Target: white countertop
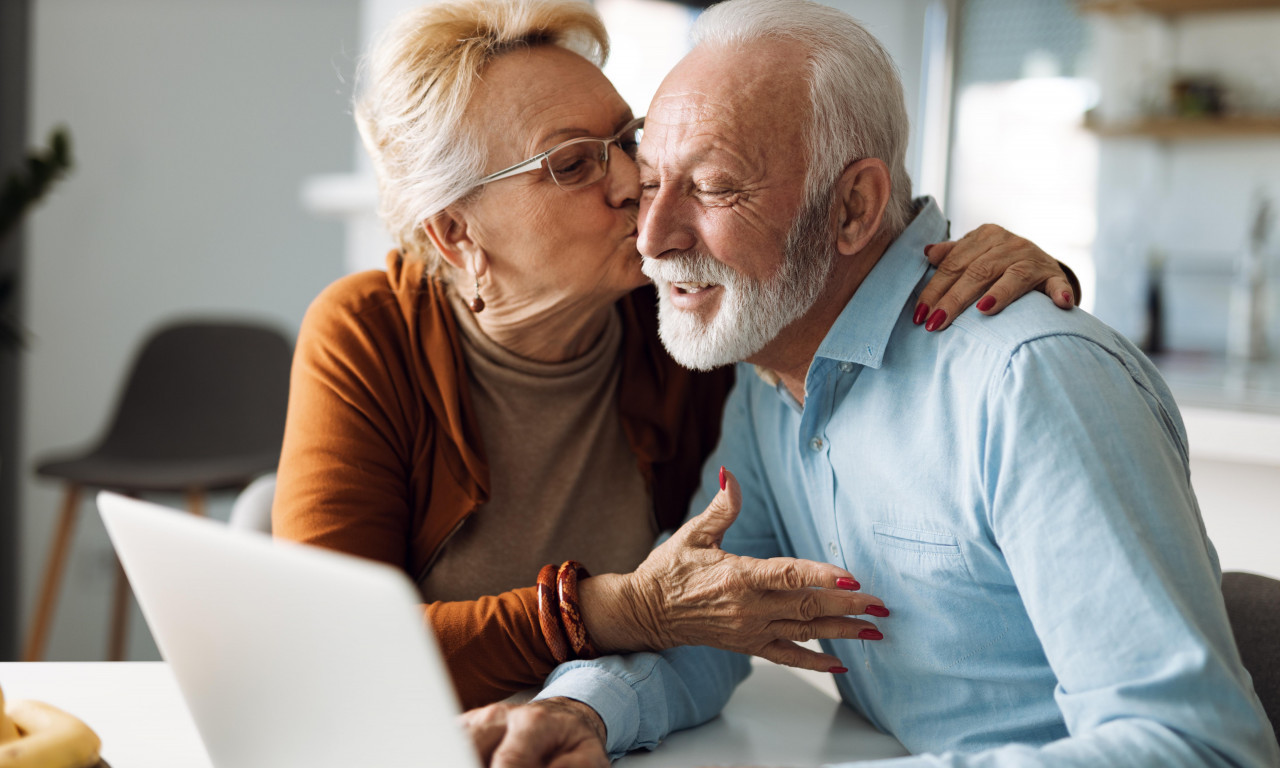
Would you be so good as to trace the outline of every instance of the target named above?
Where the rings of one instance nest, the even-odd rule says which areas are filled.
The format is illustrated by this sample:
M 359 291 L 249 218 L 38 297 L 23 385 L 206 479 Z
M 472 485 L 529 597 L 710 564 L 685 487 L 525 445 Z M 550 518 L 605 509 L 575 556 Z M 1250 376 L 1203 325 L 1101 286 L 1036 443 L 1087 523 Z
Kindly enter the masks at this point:
M 654 752 L 632 754 L 614 764 L 623 768 L 691 768 L 704 765 L 785 766 L 789 768 L 814 768 L 825 763 L 906 755 L 896 739 L 878 732 L 821 686 L 813 684 L 800 673 L 759 661 L 751 677 L 738 690 L 721 716 L 699 728 L 675 734 Z M 39 699 L 63 709 L 86 721 L 103 739 L 102 757 L 114 768 L 212 768 L 168 666 L 161 662 L 0 663 L 0 684 L 7 699 Z
M 1280 467 L 1280 361 L 1252 362 L 1237 361 L 1210 354 L 1174 353 L 1153 358 L 1174 395 L 1186 426 L 1192 458 Z

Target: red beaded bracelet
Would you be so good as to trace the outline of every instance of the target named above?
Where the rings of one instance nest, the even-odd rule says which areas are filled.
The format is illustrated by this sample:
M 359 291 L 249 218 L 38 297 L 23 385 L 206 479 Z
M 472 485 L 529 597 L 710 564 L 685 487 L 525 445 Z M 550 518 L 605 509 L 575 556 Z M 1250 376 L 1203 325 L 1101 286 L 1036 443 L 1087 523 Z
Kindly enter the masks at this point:
M 559 598 L 560 618 L 570 645 L 578 658 L 585 659 L 595 658 L 599 655 L 591 642 L 581 614 L 577 585 L 579 578 L 588 578 L 590 575 L 586 568 L 576 561 L 568 560 L 560 566 L 557 578 L 557 589 Z
M 557 663 L 562 663 L 573 658 L 572 651 L 567 642 L 561 623 L 557 581 L 557 567 L 552 564 L 546 564 L 539 572 L 537 582 L 538 611 L 539 623 L 548 646 Z

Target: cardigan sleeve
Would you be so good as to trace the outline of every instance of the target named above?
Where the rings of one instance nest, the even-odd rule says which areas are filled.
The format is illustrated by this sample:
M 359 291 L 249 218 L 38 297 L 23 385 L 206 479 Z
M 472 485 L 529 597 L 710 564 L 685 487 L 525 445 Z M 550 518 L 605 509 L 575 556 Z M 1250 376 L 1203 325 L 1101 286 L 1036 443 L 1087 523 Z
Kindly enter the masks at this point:
M 367 273 L 342 279 L 321 294 L 309 309 L 300 331 L 293 364 L 287 420 L 272 515 L 275 536 L 390 564 L 404 570 L 413 581 L 412 554 L 422 521 L 414 517 L 433 504 L 465 505 L 470 501 L 445 470 L 436 472 L 440 458 L 433 441 L 447 439 L 431 418 L 410 372 L 410 340 L 402 314 L 381 273 Z M 434 631 L 464 707 L 477 707 L 540 684 L 555 664 L 538 624 L 536 589 L 532 586 L 477 600 L 423 604 L 424 618 Z M 379 281 L 383 290 L 371 289 L 367 281 Z

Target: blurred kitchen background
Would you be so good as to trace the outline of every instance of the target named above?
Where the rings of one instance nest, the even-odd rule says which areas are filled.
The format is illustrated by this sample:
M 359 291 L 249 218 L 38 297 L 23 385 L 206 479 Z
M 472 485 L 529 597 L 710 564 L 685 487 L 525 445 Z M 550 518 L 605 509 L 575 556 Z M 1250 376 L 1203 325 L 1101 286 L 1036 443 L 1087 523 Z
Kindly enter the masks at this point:
M 353 74 L 366 43 L 408 0 L 6 0 L 0 4 L 0 175 L 7 176 L 60 125 L 70 133 L 72 168 L 0 245 L 0 317 L 17 335 L 0 343 L 0 659 L 17 657 L 32 617 L 62 498 L 62 484 L 34 476 L 33 465 L 44 456 L 88 445 L 103 433 L 140 341 L 158 326 L 180 316 L 240 318 L 273 325 L 293 337 L 309 302 L 325 285 L 350 270 L 381 267 L 388 243 L 373 214 L 375 190 L 351 121 Z M 1194 485 L 1224 568 L 1280 575 L 1280 119 L 1280 0 L 828 0 L 861 20 L 887 45 L 902 73 L 914 131 L 908 164 L 918 192 L 941 199 L 957 235 L 990 220 L 1028 237 L 1072 266 L 1084 283 L 1084 307 L 1151 350 L 1176 390 L 1190 434 Z M 81 505 L 45 657 L 58 660 L 103 659 L 116 561 L 88 498 Z M 697 7 L 663 0 L 596 0 L 615 38 L 607 73 L 640 115 L 667 69 L 683 54 Z M 126 657 L 159 658 L 134 605 Z M 212 500 L 211 515 L 226 518 L 233 498 L 226 494 Z M 183 497 L 155 499 L 182 507 Z

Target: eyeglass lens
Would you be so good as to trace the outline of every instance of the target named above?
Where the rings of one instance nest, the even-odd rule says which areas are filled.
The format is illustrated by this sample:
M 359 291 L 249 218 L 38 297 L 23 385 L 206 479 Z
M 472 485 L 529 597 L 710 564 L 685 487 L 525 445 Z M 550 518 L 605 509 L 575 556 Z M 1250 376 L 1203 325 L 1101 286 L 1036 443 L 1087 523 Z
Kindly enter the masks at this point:
M 635 158 L 640 136 L 640 128 L 630 127 L 611 139 L 585 139 L 567 144 L 552 151 L 546 158 L 546 165 L 557 185 L 565 189 L 576 189 L 595 183 L 607 174 L 609 145 L 615 142 L 631 157 Z

